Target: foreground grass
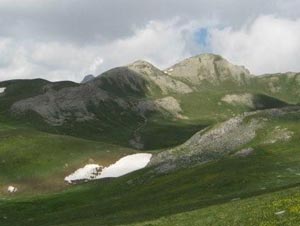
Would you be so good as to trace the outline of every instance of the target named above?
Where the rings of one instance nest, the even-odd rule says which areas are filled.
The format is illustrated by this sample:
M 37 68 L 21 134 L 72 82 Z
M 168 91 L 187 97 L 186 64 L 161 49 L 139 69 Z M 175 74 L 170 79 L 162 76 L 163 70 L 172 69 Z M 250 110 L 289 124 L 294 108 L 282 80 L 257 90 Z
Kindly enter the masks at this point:
M 234 199 L 242 199 L 272 192 L 290 187 L 298 186 L 300 182 L 300 168 L 299 163 L 300 159 L 299 144 L 296 139 L 291 142 L 291 147 L 284 144 L 277 144 L 275 149 L 271 145 L 261 146 L 253 155 L 246 158 L 231 157 L 215 162 L 174 172 L 167 175 L 156 175 L 151 168 L 142 170 L 114 180 L 102 180 L 87 184 L 76 186 L 62 193 L 31 198 L 20 198 L 0 201 L 0 222 L 0 226 L 27 225 L 74 225 L 79 226 L 134 224 L 139 222 L 150 221 L 162 217 L 166 217 L 175 214 L 224 203 Z M 211 225 L 221 225 L 221 212 L 227 208 L 221 206 L 219 216 L 214 223 L 214 210 L 210 210 L 206 214 L 208 225 L 211 219 Z M 256 218 L 255 212 L 244 212 L 242 207 L 239 212 L 245 223 L 252 218 Z M 264 216 L 271 222 L 274 217 L 268 217 L 276 211 L 280 211 L 284 206 L 270 209 L 269 215 Z M 231 222 L 229 217 L 227 226 Z M 233 213 L 227 212 L 228 216 Z
M 243 225 L 252 226 L 280 226 L 284 225 L 289 226 L 295 226 L 299 225 L 300 217 L 300 187 L 294 187 L 296 188 L 287 189 L 277 192 L 258 196 L 242 200 L 232 200 L 225 204 L 217 205 L 201 209 L 194 211 L 186 212 L 161 218 L 157 220 L 134 224 L 134 226 L 173 226 L 177 225 L 184 226 L 206 226 L 211 225 L 234 226 L 239 226 Z M 88 225 L 88 222 L 87 222 L 79 225 Z
M 246 157 L 228 156 L 216 161 L 188 168 L 179 169 L 167 174 L 157 174 L 153 168 L 149 168 L 112 180 L 103 180 L 72 187 L 63 192 L 56 194 L 50 194 L 36 197 L 3 199 L 0 203 L 0 226 L 7 226 L 21 225 L 28 226 L 73 225 L 80 226 L 133 224 L 141 222 L 150 221 L 163 217 L 167 217 L 176 214 L 223 204 L 232 200 L 249 198 L 297 186 L 300 184 L 300 153 L 299 149 L 300 123 L 298 114 L 294 113 L 281 117 L 276 117 L 266 122 L 266 126 L 258 132 L 256 138 L 249 144 L 254 150 L 252 154 Z M 293 134 L 289 139 L 271 142 L 267 142 L 270 138 L 274 139 L 274 132 L 281 131 L 289 131 Z M 207 225 L 211 221 L 211 225 L 220 225 L 222 214 L 214 220 L 213 209 L 212 212 L 207 212 Z M 240 214 L 242 223 L 246 222 L 252 218 L 256 218 L 256 212 L 243 212 L 242 206 Z M 274 208 L 264 217 L 272 223 L 274 216 L 270 217 L 278 209 Z M 231 212 L 225 213 L 225 218 L 228 214 L 227 226 L 231 221 Z M 279 206 L 279 211 L 285 206 Z

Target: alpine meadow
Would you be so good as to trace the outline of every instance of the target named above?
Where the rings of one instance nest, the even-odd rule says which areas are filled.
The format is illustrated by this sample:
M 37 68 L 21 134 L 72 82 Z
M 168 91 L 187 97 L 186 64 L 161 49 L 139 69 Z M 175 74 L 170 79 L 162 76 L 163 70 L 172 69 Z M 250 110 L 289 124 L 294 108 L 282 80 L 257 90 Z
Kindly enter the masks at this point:
M 49 1 L 27 0 L 13 5 L 9 0 L 0 0 L 0 69 L 0 226 L 7 226 L 226 226 L 298 226 L 300 221 L 300 75 L 300 18 L 298 0 L 258 1 L 189 1 L 178 3 L 172 0 L 160 1 L 93 1 L 89 3 L 78 0 Z

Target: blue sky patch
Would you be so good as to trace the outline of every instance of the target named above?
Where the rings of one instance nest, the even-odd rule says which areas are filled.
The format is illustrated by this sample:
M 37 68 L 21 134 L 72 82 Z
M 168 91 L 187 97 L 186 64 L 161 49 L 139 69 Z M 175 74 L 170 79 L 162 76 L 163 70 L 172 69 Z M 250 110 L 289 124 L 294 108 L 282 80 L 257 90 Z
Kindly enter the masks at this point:
M 198 43 L 202 46 L 204 47 L 207 46 L 208 38 L 208 29 L 206 28 L 202 28 L 198 30 L 195 35 L 197 43 Z

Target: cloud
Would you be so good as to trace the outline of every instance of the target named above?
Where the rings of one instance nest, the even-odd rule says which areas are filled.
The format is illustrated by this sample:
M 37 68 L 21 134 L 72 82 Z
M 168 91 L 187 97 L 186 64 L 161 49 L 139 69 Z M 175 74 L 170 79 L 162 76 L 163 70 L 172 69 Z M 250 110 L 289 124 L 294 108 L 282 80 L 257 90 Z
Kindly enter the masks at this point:
M 98 68 L 100 68 L 100 65 L 102 65 L 104 61 L 102 58 L 98 57 L 96 57 L 96 58 L 92 64 L 90 65 L 89 70 L 91 73 L 91 74 L 95 74 Z
M 114 0 L 110 1 L 104 0 L 91 0 L 87 1 L 77 0 L 24 0 L 20 1 L 16 0 L 0 0 L 0 36 L 6 36 L 23 39 L 29 39 L 41 41 L 70 42 L 83 45 L 93 42 L 109 42 L 113 40 L 130 36 L 133 32 L 131 28 L 134 26 L 143 26 L 152 20 L 159 21 L 165 21 L 177 17 L 183 18 L 188 21 L 195 20 L 199 21 L 208 20 L 206 21 L 215 20 L 221 21 L 222 26 L 229 26 L 238 27 L 244 24 L 248 21 L 262 14 L 274 14 L 280 16 L 299 16 L 299 0 L 267 0 L 263 1 L 259 0 L 209 0 L 187 0 L 183 1 L 167 0 Z
M 300 58 L 300 19 L 291 19 L 281 18 L 270 15 L 268 16 L 261 16 L 256 19 L 250 24 L 236 30 L 229 27 L 222 29 L 212 29 L 210 32 L 210 43 L 212 52 L 217 53 L 227 58 L 231 61 L 238 64 L 242 64 L 249 68 L 252 72 L 256 74 L 271 73 L 291 71 L 300 71 L 300 66 L 299 62 Z
M 97 75 L 104 71 L 114 67 L 128 64 L 138 59 L 147 60 L 158 66 L 163 68 L 169 66 L 173 63 L 200 51 L 197 45 L 195 34 L 201 24 L 194 22 L 184 23 L 178 18 L 166 21 L 151 21 L 142 27 L 135 27 L 131 36 L 114 40 L 110 42 L 80 46 L 73 43 L 47 42 L 33 42 L 19 41 L 7 39 L 0 40 L 0 52 L 11 52 L 11 57 L 6 57 L 7 62 L 0 66 L 0 80 L 20 78 L 27 78 L 40 77 L 49 79 L 53 81 L 65 79 L 77 81 L 80 81 L 84 75 L 89 74 Z
M 151 21 L 144 27 L 140 29 L 136 28 L 134 31 L 133 35 L 127 38 L 117 40 L 100 47 L 100 51 L 105 62 L 105 69 L 106 69 L 114 65 L 122 65 L 130 63 L 138 59 L 147 60 L 158 66 L 163 68 L 169 66 L 175 62 L 191 55 L 193 51 L 198 53 L 199 49 L 192 48 L 196 45 L 195 33 L 200 25 L 193 22 L 182 24 L 178 18 L 166 22 L 156 21 Z
M 263 31 L 266 39 L 274 40 L 266 43 L 270 46 L 268 52 L 279 54 L 271 47 L 277 45 L 286 58 L 298 57 L 296 52 L 288 49 L 288 43 L 296 42 L 283 40 L 295 37 L 294 30 L 298 29 L 297 22 L 300 17 L 300 0 L 226 0 L 187 0 L 183 1 L 165 0 L 115 0 L 111 1 L 103 0 L 91 0 L 87 1 L 77 0 L 0 0 L 0 80 L 19 78 L 33 78 L 40 77 L 52 80 L 71 80 L 80 81 L 85 74 L 98 74 L 110 68 L 126 64 L 138 59 L 148 60 L 160 67 L 166 67 L 183 58 L 206 51 L 215 51 L 227 56 L 235 62 L 246 65 L 256 73 L 286 69 L 291 70 L 299 69 L 292 58 L 289 64 L 283 61 L 274 66 L 273 62 L 279 60 L 273 55 L 268 56 L 269 62 L 260 63 L 256 54 L 262 54 L 257 50 L 262 48 L 257 45 L 264 45 L 263 38 L 256 40 L 260 29 L 265 29 L 261 24 L 266 22 L 270 26 L 280 27 L 285 26 L 286 35 L 279 34 L 281 41 Z M 267 29 L 269 34 L 273 34 L 272 29 Z M 286 24 L 275 23 L 276 20 L 280 21 Z M 223 34 L 227 42 L 221 40 Z M 295 43 L 291 49 L 297 48 Z M 237 45 L 244 49 L 233 47 Z M 252 50 L 251 44 L 255 46 Z

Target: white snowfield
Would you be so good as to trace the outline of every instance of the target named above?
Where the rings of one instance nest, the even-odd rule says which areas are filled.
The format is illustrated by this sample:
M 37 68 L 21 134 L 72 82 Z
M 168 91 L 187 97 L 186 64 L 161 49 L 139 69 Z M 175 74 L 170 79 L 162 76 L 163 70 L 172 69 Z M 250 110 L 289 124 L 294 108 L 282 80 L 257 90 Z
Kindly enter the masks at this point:
M 4 93 L 6 88 L 4 87 L 0 87 L 0 94 Z
M 99 179 L 103 178 L 118 177 L 140 169 L 146 167 L 150 160 L 153 154 L 143 153 L 139 153 L 137 154 L 129 155 L 122 158 L 113 164 L 107 167 L 103 167 L 97 164 L 89 164 L 77 170 L 72 174 L 64 178 L 68 183 L 72 183 L 78 181 L 85 181 Z

